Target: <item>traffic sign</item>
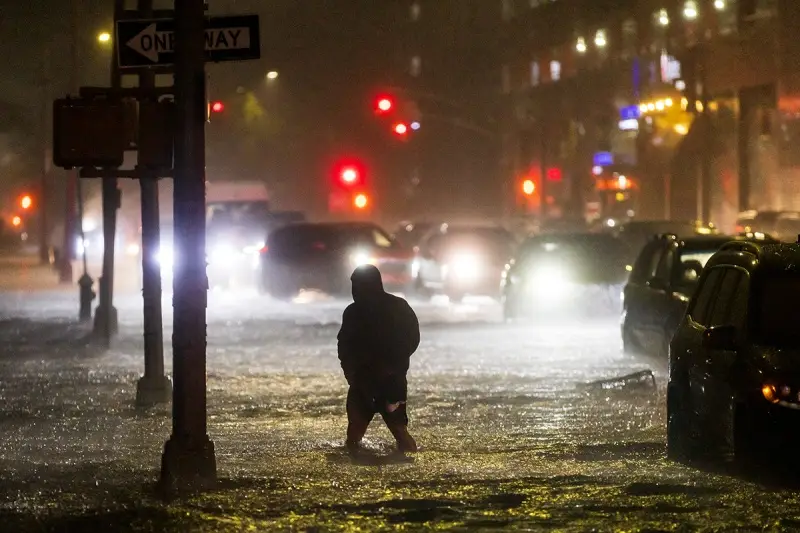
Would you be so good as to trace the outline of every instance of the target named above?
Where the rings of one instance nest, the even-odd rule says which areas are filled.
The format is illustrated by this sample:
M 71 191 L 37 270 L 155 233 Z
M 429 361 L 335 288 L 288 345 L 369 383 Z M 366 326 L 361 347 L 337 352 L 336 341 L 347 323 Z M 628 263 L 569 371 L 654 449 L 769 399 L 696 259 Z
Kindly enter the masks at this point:
M 117 60 L 120 68 L 134 68 L 168 66 L 174 64 L 175 19 L 160 19 L 130 20 L 119 20 L 116 24 Z M 205 31 L 206 62 L 239 61 L 260 58 L 260 39 L 258 15 L 238 15 L 234 16 L 219 16 L 206 18 Z

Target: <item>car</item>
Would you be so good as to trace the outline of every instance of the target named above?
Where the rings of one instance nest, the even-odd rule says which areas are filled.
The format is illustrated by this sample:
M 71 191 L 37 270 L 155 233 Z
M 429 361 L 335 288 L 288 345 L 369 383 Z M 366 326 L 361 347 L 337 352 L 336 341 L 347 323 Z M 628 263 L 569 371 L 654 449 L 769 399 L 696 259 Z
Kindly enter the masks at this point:
M 634 257 L 636 256 L 653 236 L 663 234 L 674 234 L 680 237 L 691 237 L 697 235 L 719 234 L 718 230 L 712 225 L 694 221 L 656 220 L 635 220 L 620 225 L 608 230 L 627 243 Z
M 500 227 L 462 226 L 443 224 L 427 234 L 419 244 L 414 265 L 415 288 L 422 294 L 445 294 L 452 302 L 458 302 L 468 295 L 477 296 L 488 296 L 499 299 L 501 278 L 506 265 L 512 257 L 516 246 L 516 241 L 510 232 Z
M 634 262 L 628 281 L 624 288 L 621 322 L 621 334 L 624 353 L 653 356 L 660 362 L 666 362 L 669 342 L 684 314 L 689 300 L 697 287 L 697 282 L 707 261 L 725 244 L 732 241 L 743 241 L 767 243 L 778 242 L 769 237 L 750 234 L 732 236 L 711 235 L 682 238 L 674 234 L 665 234 L 652 239 L 642 250 Z
M 261 290 L 279 299 L 290 299 L 303 289 L 319 290 L 335 296 L 346 296 L 350 294 L 350 276 L 355 268 L 364 264 L 373 264 L 380 269 L 386 290 L 393 292 L 407 292 L 412 280 L 411 271 L 413 253 L 396 242 L 378 225 L 367 222 L 311 222 L 285 225 L 269 234 L 260 255 Z
M 681 460 L 705 458 L 745 461 L 776 458 L 782 460 L 781 468 L 794 459 L 800 430 L 800 308 L 800 244 L 760 244 L 749 242 L 734 242 L 724 245 L 709 261 L 671 343 L 667 395 L 668 427 L 668 456 Z
M 405 221 L 398 224 L 393 237 L 405 247 L 411 249 L 417 247 L 422 239 L 433 229 L 439 227 L 442 223 L 424 222 Z
M 740 233 L 753 232 L 766 233 L 776 235 L 779 233 L 778 224 L 781 219 L 795 217 L 800 215 L 800 213 L 792 211 L 764 210 L 765 211 L 752 210 L 740 212 L 736 222 L 736 227 L 735 232 Z
M 506 268 L 501 284 L 504 319 L 509 320 L 532 314 L 538 317 L 581 317 L 589 315 L 619 315 L 619 296 L 628 274 L 626 267 L 626 245 L 614 236 L 600 233 L 574 233 L 531 237 L 522 244 L 519 251 Z

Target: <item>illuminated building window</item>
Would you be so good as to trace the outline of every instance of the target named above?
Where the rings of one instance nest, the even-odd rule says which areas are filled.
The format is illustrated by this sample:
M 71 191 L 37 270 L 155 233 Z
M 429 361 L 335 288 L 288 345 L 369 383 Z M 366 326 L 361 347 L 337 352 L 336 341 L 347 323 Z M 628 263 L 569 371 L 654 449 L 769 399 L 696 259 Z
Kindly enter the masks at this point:
M 606 47 L 608 43 L 606 30 L 602 29 L 598 29 L 595 35 L 594 43 L 597 48 L 602 49 Z
M 661 9 L 655 13 L 654 18 L 654 22 L 656 26 L 663 27 L 667 27 L 670 23 L 670 19 L 668 11 L 665 9 Z
M 559 81 L 561 77 L 561 62 L 554 60 L 550 62 L 550 77 L 551 81 Z

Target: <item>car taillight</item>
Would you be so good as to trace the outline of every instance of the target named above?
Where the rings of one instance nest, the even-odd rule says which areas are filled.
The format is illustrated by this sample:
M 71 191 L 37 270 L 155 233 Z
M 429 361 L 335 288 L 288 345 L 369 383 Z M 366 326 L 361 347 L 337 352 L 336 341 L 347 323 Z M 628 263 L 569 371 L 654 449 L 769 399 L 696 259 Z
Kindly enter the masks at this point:
M 259 249 L 259 253 L 261 254 L 265 254 L 268 252 L 269 248 L 267 245 L 265 245 Z

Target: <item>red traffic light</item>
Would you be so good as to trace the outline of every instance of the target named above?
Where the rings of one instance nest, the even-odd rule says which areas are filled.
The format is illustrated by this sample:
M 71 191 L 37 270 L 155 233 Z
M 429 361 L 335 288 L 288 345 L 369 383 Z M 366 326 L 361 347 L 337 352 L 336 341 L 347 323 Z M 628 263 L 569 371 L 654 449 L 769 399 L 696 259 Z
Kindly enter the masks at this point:
M 357 184 L 360 180 L 360 174 L 357 168 L 351 166 L 347 166 L 342 169 L 340 173 L 340 181 L 343 185 L 348 186 L 352 186 Z
M 27 195 L 25 195 L 20 198 L 20 207 L 24 210 L 30 209 L 32 207 L 33 203 L 31 196 Z
M 224 102 L 219 101 L 216 101 L 211 104 L 211 111 L 217 113 L 223 112 L 225 107 L 223 103 Z
M 390 111 L 393 107 L 393 103 L 391 99 L 385 97 L 378 100 L 377 107 L 378 111 L 384 113 Z
M 557 182 L 562 180 L 562 172 L 560 168 L 548 168 L 547 171 L 547 179 L 550 181 L 555 181 Z
M 407 134 L 408 130 L 408 126 L 404 123 L 397 123 L 393 128 L 394 133 L 400 136 L 404 136 Z

